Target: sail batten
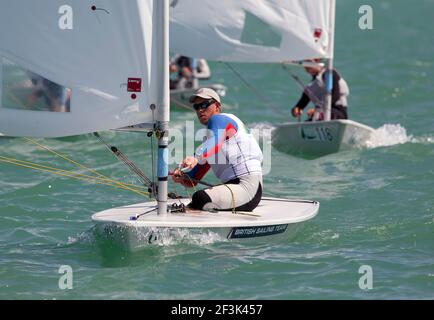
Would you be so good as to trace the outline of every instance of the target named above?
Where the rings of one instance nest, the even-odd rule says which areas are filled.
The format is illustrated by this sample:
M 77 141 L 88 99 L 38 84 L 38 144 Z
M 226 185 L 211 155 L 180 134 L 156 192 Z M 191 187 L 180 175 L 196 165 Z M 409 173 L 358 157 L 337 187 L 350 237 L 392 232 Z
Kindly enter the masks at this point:
M 101 2 L 104 7 L 93 7 L 91 2 L 83 1 L 72 2 L 66 9 L 62 0 L 47 0 L 43 2 L 28 0 L 5 1 L 0 4 L 0 126 L 0 133 L 10 136 L 60 137 L 123 127 L 153 121 L 149 104 L 156 102 L 156 89 L 151 85 L 152 73 L 152 65 L 156 62 L 152 48 L 156 40 L 153 31 L 153 0 L 131 0 L 127 1 L 109 0 Z

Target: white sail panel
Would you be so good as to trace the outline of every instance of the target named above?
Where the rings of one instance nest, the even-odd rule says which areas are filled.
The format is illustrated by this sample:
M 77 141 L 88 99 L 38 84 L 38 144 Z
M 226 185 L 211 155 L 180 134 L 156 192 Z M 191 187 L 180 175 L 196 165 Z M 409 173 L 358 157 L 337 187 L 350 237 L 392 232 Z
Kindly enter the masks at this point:
M 153 121 L 150 104 L 157 103 L 155 84 L 151 85 L 153 67 L 157 54 L 152 48 L 156 39 L 152 22 L 154 11 L 152 0 L 138 0 L 70 1 L 67 6 L 65 0 L 15 0 L 0 2 L 0 133 L 10 136 L 29 136 L 52 137 L 73 135 L 116 128 Z
M 245 62 L 278 62 L 318 58 L 331 58 L 332 53 L 329 49 L 329 33 L 331 0 L 219 0 L 172 0 L 170 11 L 170 46 L 172 52 L 194 57 L 222 61 Z

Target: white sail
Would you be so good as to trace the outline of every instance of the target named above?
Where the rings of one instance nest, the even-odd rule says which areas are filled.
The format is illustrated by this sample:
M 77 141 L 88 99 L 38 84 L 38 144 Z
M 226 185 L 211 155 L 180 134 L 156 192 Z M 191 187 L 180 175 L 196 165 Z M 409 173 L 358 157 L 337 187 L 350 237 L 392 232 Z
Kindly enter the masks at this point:
M 156 33 L 152 24 L 155 9 L 152 0 L 108 0 L 91 2 L 87 1 L 70 1 L 68 6 L 64 0 L 16 0 L 0 2 L 0 133 L 11 136 L 32 136 L 49 137 L 73 135 L 116 128 L 154 121 L 149 105 L 153 103 L 159 106 L 157 99 L 158 77 L 156 71 L 158 55 L 155 49 Z
M 171 0 L 170 17 L 170 43 L 171 51 L 189 56 L 222 61 L 245 62 L 278 62 L 299 60 L 315 58 L 332 58 L 333 54 L 329 47 L 330 39 L 329 31 L 332 0 L 221 0 Z

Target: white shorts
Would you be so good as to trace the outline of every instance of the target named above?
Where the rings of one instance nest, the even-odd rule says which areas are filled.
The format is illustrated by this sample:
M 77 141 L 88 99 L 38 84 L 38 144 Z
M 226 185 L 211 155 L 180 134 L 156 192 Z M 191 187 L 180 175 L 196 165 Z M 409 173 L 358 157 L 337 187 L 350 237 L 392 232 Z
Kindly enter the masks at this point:
M 240 211 L 252 211 L 260 202 L 262 195 L 262 175 L 246 175 L 230 181 L 225 184 L 218 185 L 214 187 L 198 191 L 193 194 L 191 206 L 197 209 L 210 210 L 214 209 L 221 210 L 230 210 L 234 209 Z

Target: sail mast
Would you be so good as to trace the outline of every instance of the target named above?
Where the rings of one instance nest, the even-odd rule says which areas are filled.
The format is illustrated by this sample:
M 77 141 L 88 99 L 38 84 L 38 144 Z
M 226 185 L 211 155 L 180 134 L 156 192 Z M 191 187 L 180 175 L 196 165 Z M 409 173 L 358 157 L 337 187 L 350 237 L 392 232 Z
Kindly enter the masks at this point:
M 169 77 L 169 9 L 168 0 L 155 0 L 154 5 L 156 6 L 157 18 L 154 22 L 157 26 L 157 38 L 159 58 L 158 59 L 158 79 L 157 118 L 158 156 L 157 172 L 158 182 L 158 192 L 157 196 L 158 206 L 158 215 L 167 215 L 168 172 L 168 128 L 170 108 Z
M 332 91 L 333 85 L 333 69 L 334 47 L 335 20 L 336 0 L 330 0 L 330 4 L 329 27 L 329 58 L 326 65 L 327 70 L 326 71 L 326 89 L 324 117 L 324 121 L 329 121 L 331 118 Z

